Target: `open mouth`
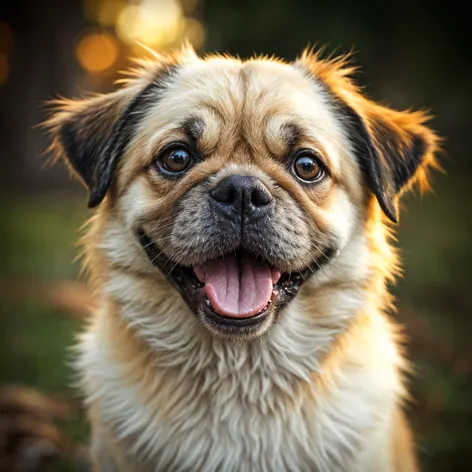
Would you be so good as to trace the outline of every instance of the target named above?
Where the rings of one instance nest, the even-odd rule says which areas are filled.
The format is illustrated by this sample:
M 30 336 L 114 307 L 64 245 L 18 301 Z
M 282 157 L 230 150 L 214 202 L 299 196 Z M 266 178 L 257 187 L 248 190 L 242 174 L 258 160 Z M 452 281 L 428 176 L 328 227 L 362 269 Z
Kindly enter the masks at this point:
M 206 305 L 220 315 L 237 319 L 249 318 L 266 310 L 272 299 L 276 296 L 277 286 L 281 273 L 266 262 L 260 260 L 243 251 L 239 251 L 235 253 L 227 254 L 219 258 L 194 267 L 194 272 L 199 281 L 204 284 L 204 295 Z
M 209 260 L 200 265 L 189 267 L 172 263 L 158 248 L 150 236 L 140 229 L 138 233 L 139 240 L 151 263 L 160 269 L 180 293 L 194 314 L 213 330 L 229 334 L 246 334 L 263 331 L 264 326 L 277 319 L 280 309 L 296 296 L 304 283 L 333 254 L 329 251 L 310 266 L 300 271 L 282 273 L 266 261 L 242 248 L 215 259 Z

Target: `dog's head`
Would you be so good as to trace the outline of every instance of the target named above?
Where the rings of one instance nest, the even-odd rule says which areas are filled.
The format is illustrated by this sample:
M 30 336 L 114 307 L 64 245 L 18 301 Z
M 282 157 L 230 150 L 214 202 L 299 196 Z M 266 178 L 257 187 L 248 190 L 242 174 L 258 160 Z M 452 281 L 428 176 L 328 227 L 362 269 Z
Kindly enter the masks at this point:
M 363 97 L 348 76 L 351 71 L 342 60 L 324 60 L 308 52 L 292 65 L 269 59 L 255 59 L 244 62 L 232 58 L 212 57 L 203 60 L 187 50 L 177 56 L 156 59 L 135 72 L 135 77 L 114 93 L 85 100 L 59 103 L 59 111 L 50 119 L 55 145 L 90 192 L 89 206 L 100 206 L 115 226 L 125 250 L 134 253 L 125 264 L 130 270 L 162 272 L 186 301 L 190 309 L 212 333 L 251 338 L 266 332 L 312 274 L 330 265 L 381 207 L 384 220 L 397 221 L 397 197 L 414 181 L 425 182 L 425 170 L 433 161 L 437 138 L 424 124 L 426 117 L 420 113 L 392 111 Z

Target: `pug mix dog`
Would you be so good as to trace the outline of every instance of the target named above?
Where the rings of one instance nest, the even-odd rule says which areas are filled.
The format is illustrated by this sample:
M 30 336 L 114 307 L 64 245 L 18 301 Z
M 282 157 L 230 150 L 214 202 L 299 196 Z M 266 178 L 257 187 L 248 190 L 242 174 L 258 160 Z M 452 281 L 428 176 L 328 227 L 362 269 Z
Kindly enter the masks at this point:
M 96 471 L 225 471 L 409 472 L 417 470 L 413 442 L 402 409 L 406 395 L 403 375 L 407 366 L 402 353 L 399 330 L 387 313 L 393 306 L 387 287 L 397 270 L 397 257 L 390 243 L 393 222 L 398 221 L 397 197 L 415 182 L 425 186 L 428 168 L 434 165 L 438 139 L 425 124 L 428 118 L 424 113 L 394 111 L 365 98 L 350 77 L 353 69 L 344 58 L 328 60 L 308 51 L 292 64 L 262 57 L 243 61 L 225 55 L 200 58 L 188 47 L 180 52 L 143 61 L 116 92 L 83 100 L 58 102 L 49 123 L 54 149 L 90 191 L 89 206 L 97 208 L 84 239 L 86 265 L 100 304 L 80 340 L 78 364 L 92 428 L 92 453 Z

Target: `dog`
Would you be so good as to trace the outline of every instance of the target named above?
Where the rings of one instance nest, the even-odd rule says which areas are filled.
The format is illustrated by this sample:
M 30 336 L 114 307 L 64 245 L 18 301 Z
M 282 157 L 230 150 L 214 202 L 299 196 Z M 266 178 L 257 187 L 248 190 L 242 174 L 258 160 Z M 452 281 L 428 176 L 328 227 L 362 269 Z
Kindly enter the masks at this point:
M 398 271 L 397 254 L 391 243 L 400 195 L 416 183 L 427 188 L 429 171 L 436 166 L 439 138 L 427 125 L 429 118 L 424 112 L 396 111 L 367 99 L 352 78 L 354 70 L 347 57 L 326 57 L 308 50 L 292 63 L 265 57 L 244 61 L 228 56 L 198 57 L 190 47 L 139 62 L 115 92 L 84 99 L 57 101 L 47 124 L 52 140 L 52 148 L 89 190 L 89 206 L 97 209 L 84 236 L 85 262 L 99 305 L 79 340 L 77 365 L 92 427 L 92 453 L 96 471 L 319 471 L 406 472 L 419 470 L 414 443 L 403 409 L 407 396 L 402 332 L 389 315 L 393 305 L 387 287 Z

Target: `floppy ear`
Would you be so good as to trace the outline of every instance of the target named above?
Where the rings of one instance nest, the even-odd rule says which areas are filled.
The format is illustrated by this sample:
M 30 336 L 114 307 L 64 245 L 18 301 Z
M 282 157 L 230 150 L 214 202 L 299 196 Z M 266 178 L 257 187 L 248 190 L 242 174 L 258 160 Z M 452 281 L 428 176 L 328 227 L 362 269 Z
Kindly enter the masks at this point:
M 427 177 L 428 167 L 438 167 L 433 156 L 437 150 L 439 139 L 432 130 L 425 125 L 429 118 L 426 114 L 420 112 L 396 111 L 378 104 L 364 97 L 350 77 L 357 69 L 349 64 L 349 56 L 321 58 L 322 51 L 316 53 L 307 49 L 294 64 L 308 72 L 325 91 L 329 102 L 333 105 L 333 110 L 345 125 L 357 159 L 366 177 L 368 186 L 377 199 L 383 211 L 392 222 L 398 222 L 397 200 L 402 191 L 415 182 L 419 183 L 421 187 L 428 187 Z
M 53 140 L 51 148 L 58 155 L 64 157 L 74 174 L 85 184 L 89 191 L 88 207 L 93 207 L 99 204 L 105 196 L 112 182 L 118 162 L 132 136 L 134 126 L 138 119 L 136 114 L 141 111 L 151 85 L 146 86 L 142 92 L 135 86 L 128 87 L 109 94 L 98 96 L 83 100 L 61 100 L 54 102 L 55 111 L 45 125 L 50 130 Z
M 137 66 L 126 73 L 130 78 L 121 80 L 126 86 L 118 91 L 104 95 L 100 95 L 84 100 L 60 100 L 53 102 L 54 109 L 51 118 L 43 125 L 49 130 L 53 141 L 50 149 L 57 155 L 64 158 L 77 177 L 85 184 L 89 191 L 88 207 L 95 207 L 103 200 L 113 180 L 118 163 L 132 137 L 139 122 L 151 103 L 155 103 L 182 61 L 196 60 L 197 57 L 189 45 L 185 45 L 181 50 L 162 56 L 150 50 L 152 60 L 136 60 Z
M 434 159 L 434 154 L 437 149 L 438 138 L 433 131 L 424 125 L 429 118 L 421 112 L 399 112 L 376 104 L 368 100 L 359 98 L 352 106 L 344 102 L 343 109 L 348 127 L 348 136 L 352 143 L 358 161 L 367 178 L 367 182 L 387 217 L 394 222 L 398 221 L 397 199 L 400 194 L 414 182 L 418 183 L 423 187 L 428 187 L 427 172 L 429 166 L 437 166 Z

